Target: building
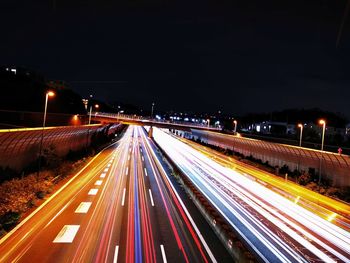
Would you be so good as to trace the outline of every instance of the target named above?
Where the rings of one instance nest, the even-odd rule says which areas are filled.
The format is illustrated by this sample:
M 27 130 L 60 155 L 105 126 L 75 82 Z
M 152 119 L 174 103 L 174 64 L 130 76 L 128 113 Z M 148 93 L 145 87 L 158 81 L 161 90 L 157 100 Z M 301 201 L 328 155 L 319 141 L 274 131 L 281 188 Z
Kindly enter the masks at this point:
M 273 134 L 280 135 L 291 134 L 295 134 L 296 130 L 296 129 L 295 125 L 289 124 L 286 122 L 263 121 L 263 122 L 251 124 L 248 128 L 248 131 L 253 132 L 264 134 Z

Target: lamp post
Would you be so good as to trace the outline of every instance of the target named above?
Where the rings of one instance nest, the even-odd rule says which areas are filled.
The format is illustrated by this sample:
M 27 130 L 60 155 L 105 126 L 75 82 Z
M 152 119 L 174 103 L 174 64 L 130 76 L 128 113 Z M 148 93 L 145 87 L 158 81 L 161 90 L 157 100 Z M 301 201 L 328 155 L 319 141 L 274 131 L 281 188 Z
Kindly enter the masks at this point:
M 303 125 L 302 124 L 298 124 L 298 126 L 300 129 L 300 134 L 299 147 L 303 146 L 302 145 L 302 141 L 303 131 Z
M 124 113 L 124 110 L 119 110 L 117 115 L 117 119 L 119 122 L 120 114 L 120 113 Z
M 90 126 L 91 122 L 92 108 L 93 107 L 91 104 L 89 114 L 89 123 L 88 123 Z M 96 104 L 94 106 L 96 110 L 100 107 L 98 106 L 100 105 Z
M 117 120 L 119 120 L 120 111 L 120 107 L 119 104 L 117 108 L 118 108 L 117 116 Z
M 86 111 L 87 111 L 88 103 L 88 99 L 82 99 L 82 101 L 84 105 Z
M 300 129 L 300 134 L 299 147 L 303 146 L 302 145 L 303 128 L 303 125 L 302 124 L 298 124 L 298 126 Z M 300 163 L 300 159 L 301 155 L 300 157 L 301 154 L 299 150 L 300 155 L 299 153 L 299 157 L 297 167 L 297 171 L 299 172 Z
M 234 134 L 236 134 L 237 130 L 237 120 L 235 120 L 233 121 L 234 125 Z
M 88 150 L 89 140 L 90 126 L 91 122 L 92 108 L 93 107 L 91 104 L 90 108 L 89 117 L 89 121 L 88 125 L 89 124 L 87 136 L 86 148 L 86 152 Z M 98 106 L 100 105 L 96 104 L 93 106 L 97 109 L 100 107 Z
M 325 135 L 326 125 L 326 121 L 324 120 L 320 120 L 319 123 L 320 124 L 323 126 L 322 137 L 321 151 L 325 150 L 324 149 L 324 141 Z
M 324 143 L 326 127 L 326 121 L 322 119 L 319 122 L 319 124 L 323 126 L 322 132 L 322 136 L 321 151 L 320 165 L 319 174 L 319 183 L 318 181 L 319 188 L 319 192 L 320 190 L 321 177 L 322 167 L 322 163 L 324 147 Z
M 152 105 L 151 114 L 151 119 L 153 119 L 154 106 L 155 104 L 153 101 Z
M 47 109 L 48 101 L 49 97 L 51 97 L 55 96 L 55 93 L 52 91 L 47 91 L 45 97 L 45 102 L 44 113 L 43 122 L 41 138 L 39 148 L 39 152 L 38 169 L 37 176 L 39 179 L 39 175 L 41 167 L 41 160 L 42 150 L 44 135 L 44 130 L 46 125 L 46 121 Z
M 89 114 L 88 125 L 92 124 L 91 123 L 91 118 L 92 110 L 92 106 L 90 106 Z

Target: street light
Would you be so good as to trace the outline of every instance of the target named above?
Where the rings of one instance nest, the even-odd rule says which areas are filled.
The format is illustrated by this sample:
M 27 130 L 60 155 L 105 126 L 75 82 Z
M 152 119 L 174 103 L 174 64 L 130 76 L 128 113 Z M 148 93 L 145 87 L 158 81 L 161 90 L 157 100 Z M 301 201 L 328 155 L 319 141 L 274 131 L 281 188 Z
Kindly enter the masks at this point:
M 155 103 L 153 101 L 152 105 L 151 114 L 151 119 L 153 119 L 153 115 L 154 107 Z
M 298 124 L 298 126 L 300 129 L 300 136 L 299 147 L 303 146 L 302 145 L 302 141 L 303 131 L 303 125 L 302 124 Z
M 235 126 L 234 127 L 234 132 L 236 135 L 237 127 L 237 120 L 234 120 L 233 122 Z
M 84 105 L 86 111 L 87 111 L 88 103 L 88 99 L 82 99 L 82 101 Z
M 322 136 L 321 153 L 320 163 L 319 176 L 319 181 L 318 183 L 319 187 L 319 191 L 320 191 L 321 175 L 322 167 L 322 163 L 324 147 L 324 143 L 326 127 L 326 121 L 322 119 L 319 122 L 319 124 L 323 126 L 322 132 Z
M 88 123 L 90 126 L 91 122 L 92 108 L 92 104 L 90 107 L 89 117 L 89 121 Z M 97 109 L 100 107 L 98 106 L 100 105 L 96 104 L 93 106 Z
M 92 104 L 90 107 L 89 119 L 89 123 L 87 124 L 89 124 L 87 136 L 86 147 L 86 151 L 87 151 L 89 143 L 89 138 L 90 128 L 91 120 L 92 108 Z M 93 106 L 97 109 L 100 107 L 98 106 L 100 105 L 96 104 Z M 91 95 L 90 95 L 91 97 L 93 96 Z
M 119 120 L 120 116 L 120 113 L 124 113 L 124 110 L 118 110 L 117 116 L 117 120 Z
M 302 145 L 303 128 L 304 126 L 302 124 L 298 124 L 298 126 L 300 129 L 300 134 L 299 147 L 303 146 Z M 299 155 L 297 167 L 297 171 L 299 172 L 300 164 L 301 155 L 300 157 L 301 154 L 301 151 L 299 151 L 300 154 Z
M 326 131 L 326 121 L 322 119 L 319 121 L 320 126 L 321 125 L 323 125 L 322 138 L 321 151 L 323 151 L 324 147 L 325 129 Z
M 55 95 L 56 94 L 52 91 L 47 91 L 45 97 L 45 103 L 44 112 L 43 123 L 42 130 L 41 139 L 39 147 L 39 153 L 38 170 L 37 176 L 39 179 L 39 175 L 41 167 L 41 160 L 42 150 L 44 134 L 44 131 L 46 124 L 47 106 L 49 97 L 54 97 Z

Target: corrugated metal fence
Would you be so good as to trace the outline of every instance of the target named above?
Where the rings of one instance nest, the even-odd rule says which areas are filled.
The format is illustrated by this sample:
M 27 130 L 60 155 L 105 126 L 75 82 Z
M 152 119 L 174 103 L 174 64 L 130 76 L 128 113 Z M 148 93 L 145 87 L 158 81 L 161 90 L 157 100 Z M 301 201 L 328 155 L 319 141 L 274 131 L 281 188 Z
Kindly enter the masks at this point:
M 16 129 L 0 130 L 0 167 L 9 167 L 18 171 L 38 158 L 41 139 L 43 133 L 43 149 L 44 149 L 52 145 L 54 147 L 56 155 L 63 156 L 71 150 L 74 151 L 82 149 L 90 144 L 92 136 L 96 133 L 101 132 L 105 132 L 109 133 L 117 128 L 118 124 L 106 126 L 106 125 L 75 126 L 55 127 L 49 127 L 44 129 L 40 128 Z
M 251 155 L 255 158 L 260 159 L 264 162 L 268 161 L 270 165 L 276 166 L 274 165 L 283 166 L 285 163 L 292 170 L 299 168 L 306 171 L 310 168 L 314 168 L 317 173 L 321 170 L 322 177 L 332 181 L 333 185 L 342 186 L 350 186 L 350 156 L 327 152 L 323 152 L 316 150 L 281 144 L 258 140 L 211 132 L 196 130 L 192 130 L 192 135 L 199 137 L 203 140 L 211 144 L 234 150 L 247 156 Z

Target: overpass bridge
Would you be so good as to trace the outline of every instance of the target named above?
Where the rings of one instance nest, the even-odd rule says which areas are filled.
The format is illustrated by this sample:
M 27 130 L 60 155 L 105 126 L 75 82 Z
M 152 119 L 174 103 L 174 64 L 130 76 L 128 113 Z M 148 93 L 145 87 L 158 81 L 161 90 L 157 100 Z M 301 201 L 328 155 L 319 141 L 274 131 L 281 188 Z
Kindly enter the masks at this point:
M 190 132 L 193 129 L 208 131 L 221 131 L 221 128 L 198 123 L 199 124 L 189 122 L 171 121 L 160 120 L 134 115 L 117 114 L 109 113 L 93 112 L 91 115 L 91 120 L 98 121 L 102 123 L 113 123 L 118 122 L 124 124 L 131 125 L 146 126 L 150 126 L 149 132 L 149 136 L 152 137 L 153 127 L 181 130 Z

